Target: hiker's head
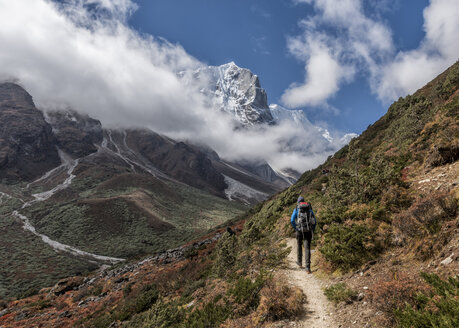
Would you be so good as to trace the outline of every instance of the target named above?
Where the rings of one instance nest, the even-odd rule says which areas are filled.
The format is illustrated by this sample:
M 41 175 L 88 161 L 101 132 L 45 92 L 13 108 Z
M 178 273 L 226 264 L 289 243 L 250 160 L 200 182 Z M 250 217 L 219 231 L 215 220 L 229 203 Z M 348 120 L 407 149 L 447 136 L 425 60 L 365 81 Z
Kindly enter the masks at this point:
M 297 202 L 300 203 L 305 201 L 304 197 L 300 196 L 299 197 Z

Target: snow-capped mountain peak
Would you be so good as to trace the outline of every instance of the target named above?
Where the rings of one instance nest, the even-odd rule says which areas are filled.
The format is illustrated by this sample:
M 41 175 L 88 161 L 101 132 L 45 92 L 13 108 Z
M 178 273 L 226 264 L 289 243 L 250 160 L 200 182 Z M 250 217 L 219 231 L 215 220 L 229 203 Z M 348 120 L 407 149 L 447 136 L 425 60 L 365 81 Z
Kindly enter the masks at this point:
M 213 106 L 232 115 L 243 125 L 251 125 L 263 123 L 271 124 L 273 120 L 268 104 L 266 91 L 261 86 L 257 75 L 253 74 L 250 70 L 238 67 L 234 62 L 232 62 L 219 66 L 209 66 L 198 69 L 195 73 L 195 77 L 202 80 L 204 79 L 208 81 L 208 87 L 204 92 L 212 96 Z

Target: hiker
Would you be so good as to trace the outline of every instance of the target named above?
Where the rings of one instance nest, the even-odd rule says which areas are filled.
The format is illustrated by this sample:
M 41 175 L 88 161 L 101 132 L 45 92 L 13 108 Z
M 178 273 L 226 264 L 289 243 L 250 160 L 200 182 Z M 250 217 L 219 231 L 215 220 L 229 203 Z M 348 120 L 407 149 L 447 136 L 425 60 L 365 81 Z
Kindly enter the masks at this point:
M 311 261 L 310 251 L 311 243 L 317 222 L 313 211 L 310 203 L 305 202 L 305 200 L 301 195 L 297 202 L 297 206 L 294 210 L 291 217 L 291 224 L 296 232 L 297 246 L 297 263 L 301 268 L 302 262 L 302 246 L 304 243 L 305 259 L 305 265 L 307 273 L 311 273 L 310 265 Z

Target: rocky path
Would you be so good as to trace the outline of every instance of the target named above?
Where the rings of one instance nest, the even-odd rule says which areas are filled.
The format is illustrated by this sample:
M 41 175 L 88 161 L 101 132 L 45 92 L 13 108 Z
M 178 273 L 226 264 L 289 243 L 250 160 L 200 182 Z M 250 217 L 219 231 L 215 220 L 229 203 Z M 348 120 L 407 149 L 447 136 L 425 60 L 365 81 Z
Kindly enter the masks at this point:
M 307 299 L 305 306 L 305 315 L 298 321 L 291 325 L 295 327 L 308 328 L 333 328 L 338 326 L 333 319 L 333 308 L 323 293 L 323 287 L 321 281 L 316 278 L 313 274 L 307 274 L 303 266 L 301 269 L 296 263 L 296 240 L 292 238 L 287 240 L 287 244 L 293 249 L 288 256 L 288 268 L 281 273 L 286 276 L 285 277 L 291 284 L 301 288 Z

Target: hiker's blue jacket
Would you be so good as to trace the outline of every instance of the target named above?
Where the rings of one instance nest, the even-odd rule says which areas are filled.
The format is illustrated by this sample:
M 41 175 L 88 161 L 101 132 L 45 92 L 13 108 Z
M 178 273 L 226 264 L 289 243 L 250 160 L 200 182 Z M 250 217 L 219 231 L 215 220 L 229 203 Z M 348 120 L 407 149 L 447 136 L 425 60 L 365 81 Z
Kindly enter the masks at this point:
M 291 219 L 291 224 L 295 231 L 297 231 L 296 226 L 296 220 L 298 216 L 298 207 L 295 207 L 295 208 L 292 214 Z M 312 227 L 312 231 L 315 232 L 316 225 L 317 223 L 317 219 L 316 219 L 313 211 L 312 208 L 310 209 L 313 219 L 314 217 L 314 223 Z

